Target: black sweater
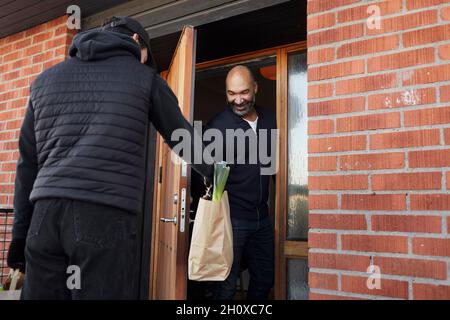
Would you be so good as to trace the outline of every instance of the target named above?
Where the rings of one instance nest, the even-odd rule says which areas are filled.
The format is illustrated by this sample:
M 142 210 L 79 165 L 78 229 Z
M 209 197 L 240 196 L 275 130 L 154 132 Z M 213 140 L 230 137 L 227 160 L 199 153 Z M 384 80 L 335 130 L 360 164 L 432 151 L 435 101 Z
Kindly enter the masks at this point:
M 234 164 L 230 164 L 230 171 L 225 190 L 227 190 L 229 197 L 230 210 L 231 217 L 239 219 L 252 220 L 260 219 L 268 215 L 268 208 L 269 186 L 270 178 L 275 178 L 275 172 L 271 175 L 263 174 L 261 169 L 270 167 L 272 165 L 262 163 L 260 157 L 255 155 L 256 163 L 252 164 L 250 160 L 253 153 L 250 147 L 250 140 L 246 140 L 244 152 L 240 152 L 237 148 L 238 140 L 234 137 L 234 147 L 233 154 L 228 155 L 233 160 Z M 235 130 L 240 129 L 244 131 L 250 130 L 252 135 L 253 132 L 250 126 L 245 120 L 233 113 L 230 107 L 227 106 L 224 110 L 211 119 L 205 129 L 213 128 L 221 131 L 224 138 L 224 145 L 223 156 L 219 159 L 215 153 L 216 161 L 225 160 L 227 156 L 226 150 L 231 142 L 227 137 L 226 130 L 231 129 Z M 263 136 L 266 140 L 267 152 L 262 152 L 264 155 L 273 156 L 273 161 L 275 155 L 270 152 L 274 143 L 270 138 L 271 130 L 276 129 L 276 114 L 270 110 L 256 106 L 255 108 L 258 115 L 257 130 L 257 141 L 262 140 Z M 266 137 L 261 135 L 261 129 L 265 129 L 267 133 Z M 241 164 L 237 162 L 239 158 L 246 163 Z M 272 162 L 275 171 L 276 170 L 276 163 Z M 256 148 L 252 150 L 258 152 Z

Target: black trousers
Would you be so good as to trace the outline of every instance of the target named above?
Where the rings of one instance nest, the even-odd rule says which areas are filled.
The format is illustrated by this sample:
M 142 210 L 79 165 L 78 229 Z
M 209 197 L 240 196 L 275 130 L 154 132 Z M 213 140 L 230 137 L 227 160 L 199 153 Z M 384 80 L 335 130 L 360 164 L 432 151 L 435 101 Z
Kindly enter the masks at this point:
M 137 216 L 117 208 L 85 202 L 65 199 L 43 199 L 36 202 L 27 238 L 25 251 L 26 263 L 25 279 L 21 299 L 137 299 L 138 295 L 137 226 Z
M 232 218 L 233 236 L 233 244 L 234 256 L 232 268 L 228 277 L 225 281 L 217 282 L 215 286 L 215 299 L 222 300 L 230 300 L 234 298 L 236 291 L 236 285 L 241 269 L 241 263 L 244 258 L 249 270 L 250 278 L 247 296 L 248 300 L 266 300 L 274 283 L 274 236 L 272 226 L 269 217 L 265 217 L 260 220 L 252 221 L 236 219 Z

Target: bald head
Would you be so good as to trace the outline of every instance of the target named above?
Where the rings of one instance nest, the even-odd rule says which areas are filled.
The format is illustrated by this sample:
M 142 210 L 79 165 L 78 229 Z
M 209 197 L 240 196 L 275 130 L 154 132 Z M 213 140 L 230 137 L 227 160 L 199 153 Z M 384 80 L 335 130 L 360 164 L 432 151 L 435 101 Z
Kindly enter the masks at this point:
M 247 66 L 239 65 L 232 68 L 229 72 L 226 79 L 226 93 L 228 102 L 230 106 L 237 115 L 244 117 L 253 109 L 255 102 L 255 98 L 257 91 L 257 84 L 251 71 Z
M 230 81 L 235 78 L 254 83 L 256 82 L 254 76 L 252 72 L 247 66 L 242 65 L 238 65 L 234 67 L 233 67 L 228 73 L 226 81 L 227 83 Z

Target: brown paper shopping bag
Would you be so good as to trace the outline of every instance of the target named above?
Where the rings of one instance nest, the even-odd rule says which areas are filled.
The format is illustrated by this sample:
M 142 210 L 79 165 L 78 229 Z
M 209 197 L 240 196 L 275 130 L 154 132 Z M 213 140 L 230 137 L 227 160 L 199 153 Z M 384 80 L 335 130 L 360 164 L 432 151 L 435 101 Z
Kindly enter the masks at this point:
M 188 275 L 190 280 L 205 281 L 222 281 L 226 279 L 230 273 L 233 262 L 233 240 L 232 227 L 230 217 L 230 211 L 227 192 L 225 191 L 222 196 L 220 201 L 216 201 L 206 200 L 201 198 L 198 206 L 194 224 L 188 262 Z

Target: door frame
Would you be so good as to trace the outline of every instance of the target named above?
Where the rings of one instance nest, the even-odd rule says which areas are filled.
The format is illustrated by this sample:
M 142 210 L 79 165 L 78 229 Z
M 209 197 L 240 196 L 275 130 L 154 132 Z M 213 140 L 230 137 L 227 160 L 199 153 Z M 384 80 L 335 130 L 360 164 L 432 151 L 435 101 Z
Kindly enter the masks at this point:
M 288 258 L 307 258 L 308 254 L 308 247 L 307 242 L 291 241 L 286 241 L 286 221 L 288 204 L 287 191 L 288 177 L 287 173 L 288 165 L 287 167 L 288 107 L 288 56 L 290 53 L 307 51 L 307 41 L 302 41 L 294 43 L 240 54 L 196 64 L 194 73 L 210 68 L 235 64 L 241 62 L 246 62 L 256 59 L 271 56 L 276 56 L 277 77 L 276 92 L 276 104 L 277 126 L 279 129 L 279 140 L 277 160 L 279 165 L 278 175 L 276 175 L 275 232 L 275 275 L 274 298 L 278 300 L 282 300 L 286 299 L 287 289 L 286 284 L 287 264 L 286 262 Z M 159 167 L 160 159 L 155 159 L 155 165 L 154 194 L 158 194 Z M 152 282 L 154 276 L 154 249 L 152 252 L 150 273 L 150 293 L 153 289 Z M 152 231 L 152 247 L 153 249 L 158 235 L 158 230 Z M 159 204 L 154 201 L 153 212 L 155 217 Z M 157 143 L 156 154 L 159 154 L 159 147 L 160 143 Z M 191 112 L 194 112 L 193 107 Z

